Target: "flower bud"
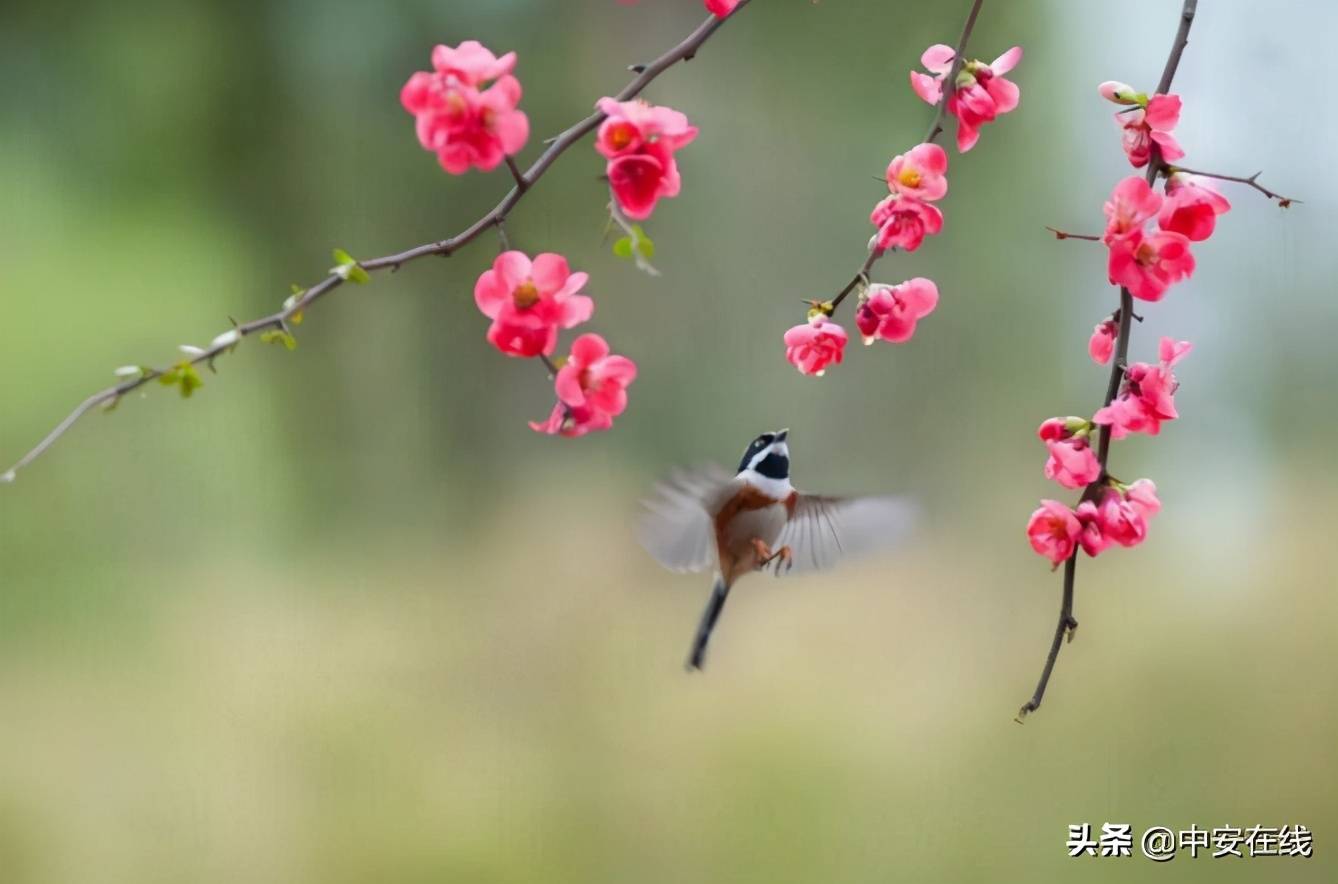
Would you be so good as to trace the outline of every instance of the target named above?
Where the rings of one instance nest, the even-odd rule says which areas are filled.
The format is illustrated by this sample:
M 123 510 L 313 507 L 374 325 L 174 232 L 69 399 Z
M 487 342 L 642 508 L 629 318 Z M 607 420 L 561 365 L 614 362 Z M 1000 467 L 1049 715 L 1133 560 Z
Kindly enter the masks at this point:
M 241 340 L 239 329 L 233 328 L 215 337 L 211 343 L 210 349 L 221 349 L 236 346 Z
M 1117 81 L 1104 81 L 1098 88 L 1100 95 L 1107 100 L 1121 105 L 1145 105 L 1148 99 L 1145 93 L 1140 93 L 1128 84 Z

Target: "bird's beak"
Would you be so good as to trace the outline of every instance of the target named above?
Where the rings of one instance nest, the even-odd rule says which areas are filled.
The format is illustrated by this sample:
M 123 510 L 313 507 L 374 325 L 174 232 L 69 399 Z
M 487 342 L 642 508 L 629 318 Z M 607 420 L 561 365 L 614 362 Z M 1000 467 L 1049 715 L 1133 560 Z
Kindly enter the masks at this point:
M 778 431 L 775 435 L 774 441 L 780 442 L 786 440 L 788 435 L 788 428 L 785 428 Z

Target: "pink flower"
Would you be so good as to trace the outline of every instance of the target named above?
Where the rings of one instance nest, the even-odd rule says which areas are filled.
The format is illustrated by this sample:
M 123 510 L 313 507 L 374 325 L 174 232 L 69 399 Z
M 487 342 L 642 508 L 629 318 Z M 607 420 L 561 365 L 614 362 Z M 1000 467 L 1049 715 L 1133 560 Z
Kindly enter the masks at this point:
M 880 339 L 894 343 L 909 341 L 915 332 L 917 321 L 933 311 L 938 303 L 938 289 L 930 279 L 916 277 L 895 286 L 877 284 L 870 286 L 868 294 L 857 309 L 856 323 L 866 345 Z
M 935 207 L 911 197 L 904 197 L 894 194 L 879 202 L 872 211 L 870 218 L 872 223 L 879 228 L 872 245 L 880 251 L 899 247 L 907 252 L 917 250 L 926 234 L 933 235 L 941 232 L 943 221 L 942 213 Z
M 801 374 L 822 376 L 830 364 L 839 364 L 843 358 L 843 353 L 847 340 L 847 333 L 841 326 L 820 313 L 815 313 L 807 323 L 792 327 L 785 333 L 786 359 L 799 370 Z
M 913 148 L 905 154 L 896 155 L 887 167 L 886 178 L 890 190 L 900 195 L 930 201 L 941 199 L 947 192 L 947 182 L 945 176 L 948 164 L 947 154 L 940 146 L 930 143 L 923 143 Z
M 1132 175 L 1123 179 L 1113 188 L 1110 199 L 1102 206 L 1108 221 L 1103 240 L 1108 245 L 1118 238 L 1143 229 L 1145 222 L 1156 215 L 1163 202 L 1161 195 L 1154 191 L 1142 176 Z
M 1081 418 L 1050 418 L 1039 426 L 1037 436 L 1045 442 L 1049 455 L 1044 468 L 1045 476 L 1070 489 L 1081 488 L 1097 480 L 1102 472 L 1101 467 L 1090 445 L 1091 423 Z
M 525 145 L 529 131 L 528 117 L 516 108 L 521 96 L 521 85 L 509 72 L 515 64 L 515 53 L 508 53 L 499 59 L 475 41 L 466 41 L 456 48 L 440 45 L 435 48 L 432 57 L 435 71 L 414 73 L 402 89 L 401 101 L 406 110 L 415 115 L 417 135 L 423 148 L 437 153 L 440 165 L 450 174 L 460 174 L 473 167 L 487 171 L 499 165 L 505 156 L 514 155 Z M 485 90 L 479 88 L 484 81 L 495 78 L 496 82 Z
M 1079 520 L 1067 506 L 1057 501 L 1047 499 L 1041 501 L 1041 506 L 1031 514 L 1027 527 L 1027 534 L 1032 547 L 1037 553 L 1047 558 L 1056 566 L 1072 556 L 1082 528 Z
M 1169 286 L 1192 275 L 1195 265 L 1188 238 L 1181 233 L 1160 230 L 1147 234 L 1137 231 L 1111 241 L 1108 267 L 1110 282 L 1128 288 L 1131 295 L 1140 299 L 1154 302 L 1160 300 Z
M 1217 216 L 1230 210 L 1230 203 L 1205 181 L 1177 172 L 1169 177 L 1166 184 L 1167 197 L 1160 209 L 1158 224 L 1162 229 L 1182 234 L 1192 241 L 1203 241 L 1210 237 L 1214 230 Z
M 606 171 L 613 195 L 623 213 L 632 219 L 643 220 L 649 217 L 660 197 L 675 197 L 682 187 L 674 153 L 694 139 L 698 130 L 689 124 L 685 115 L 668 107 L 654 106 L 639 100 L 622 102 L 606 97 L 599 100 L 596 107 L 607 117 L 600 126 L 596 140 L 596 150 L 607 158 Z
M 1066 440 L 1047 441 L 1046 445 L 1049 455 L 1044 467 L 1044 475 L 1066 488 L 1073 489 L 1082 488 L 1095 481 L 1101 475 L 1101 467 L 1086 437 L 1074 437 Z
M 530 422 L 531 428 L 539 432 L 569 436 L 579 436 L 594 430 L 606 430 L 612 426 L 613 419 L 625 410 L 627 403 L 626 389 L 635 379 L 637 372 L 635 363 L 627 357 L 611 354 L 606 341 L 598 334 L 586 333 L 573 340 L 570 356 L 557 375 L 554 386 L 558 402 L 546 422 Z
M 1161 504 L 1156 492 L 1156 485 L 1150 479 L 1139 479 L 1125 488 L 1125 496 L 1134 507 L 1140 511 L 1145 518 L 1150 518 L 1161 510 Z
M 529 423 L 530 428 L 537 432 L 552 435 L 560 435 L 566 437 L 579 437 L 593 431 L 602 431 L 610 429 L 612 425 L 612 419 L 608 414 L 598 411 L 590 406 L 574 407 L 557 402 L 546 421 Z
M 509 251 L 497 256 L 492 268 L 480 275 L 475 286 L 475 302 L 484 315 L 493 320 L 487 332 L 487 340 L 506 355 L 525 357 L 551 354 L 555 348 L 558 329 L 571 327 L 590 318 L 594 309 L 593 299 L 578 293 L 589 277 L 585 272 L 572 273 L 565 258 L 555 253 L 542 253 L 532 260 L 520 251 Z
M 726 18 L 737 6 L 740 0 L 705 0 L 705 5 L 707 10 L 719 18 Z
M 1097 505 L 1097 518 L 1102 536 L 1108 541 L 1127 547 L 1136 546 L 1145 539 L 1147 531 L 1147 519 L 1143 508 L 1135 505 L 1124 497 L 1116 488 L 1105 488 Z
M 1160 432 L 1161 422 L 1179 417 L 1173 399 L 1178 383 L 1172 369 L 1193 348 L 1189 342 L 1162 337 L 1159 349 L 1159 364 L 1135 363 L 1126 369 L 1124 382 L 1116 399 L 1095 413 L 1093 423 L 1110 426 L 1112 438 L 1119 439 L 1137 431 L 1155 436 Z
M 976 60 L 965 61 L 960 70 L 947 110 L 958 119 L 957 145 L 959 152 L 966 152 L 973 147 L 979 136 L 979 127 L 1016 108 L 1019 102 L 1020 92 L 1017 86 L 1002 76 L 1014 68 L 1023 55 L 1020 47 L 1013 47 L 988 65 Z M 955 55 L 953 48 L 937 43 L 922 54 L 921 63 L 933 76 L 914 71 L 909 74 L 913 90 L 927 103 L 936 106 L 942 99 L 942 83 L 951 69 Z
M 516 63 L 516 52 L 509 52 L 499 58 L 477 41 L 468 40 L 453 48 L 445 45 L 434 46 L 431 58 L 433 67 L 438 74 L 448 79 L 453 78 L 463 85 L 476 86 L 511 73 Z
M 1115 118 L 1122 128 L 1123 147 L 1130 162 L 1135 167 L 1145 166 L 1150 159 L 1152 146 L 1156 144 L 1162 160 L 1169 162 L 1184 156 L 1184 152 L 1170 132 L 1178 123 L 1181 101 L 1178 95 L 1168 94 L 1157 94 L 1147 101 L 1146 106 L 1125 112 L 1117 112 Z
M 1090 501 L 1081 501 L 1074 512 L 1081 526 L 1078 543 L 1089 556 L 1095 557 L 1109 545 L 1109 541 L 1102 532 L 1100 522 L 1099 515 L 1096 505 Z
M 1118 326 L 1113 318 L 1108 318 L 1095 326 L 1093 333 L 1089 341 L 1089 354 L 1093 361 L 1101 366 L 1108 363 L 1113 353 L 1115 342 L 1118 336 Z

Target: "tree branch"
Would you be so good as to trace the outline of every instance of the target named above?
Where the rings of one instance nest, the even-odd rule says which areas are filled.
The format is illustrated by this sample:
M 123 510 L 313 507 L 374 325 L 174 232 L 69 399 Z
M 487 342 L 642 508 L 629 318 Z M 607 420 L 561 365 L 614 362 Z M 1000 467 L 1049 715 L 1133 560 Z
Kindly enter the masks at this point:
M 1079 234 L 1061 230 L 1057 228 L 1047 225 L 1045 229 L 1053 233 L 1058 240 L 1075 239 L 1079 240 L 1099 242 L 1103 237 L 1096 235 Z
M 953 63 L 943 83 L 942 96 L 923 143 L 933 143 L 943 131 L 943 123 L 948 104 L 955 90 L 955 83 L 964 61 L 964 52 L 975 25 L 984 0 L 973 0 L 972 4 L 955 48 Z M 895 249 L 880 250 L 871 247 L 861 267 L 847 284 L 831 301 L 833 311 L 868 277 L 873 267 L 882 257 Z
M 1077 560 L 1080 548 L 1076 546 L 1066 561 L 1060 612 L 1057 628 L 1034 694 L 1020 709 L 1016 718 L 1019 722 L 1040 707 L 1062 644 L 1062 638 L 1066 630 L 1071 638 L 1078 625 L 1072 614 Z M 1117 339 L 1103 406 L 1108 406 L 1116 397 L 1127 365 L 1133 310 L 1132 296 L 1127 288 L 1121 287 Z M 1196 11 L 1197 0 L 1184 0 L 1176 35 L 1156 92 L 1164 94 L 1169 89 L 1185 48 Z M 1102 425 L 1099 433 L 1097 457 L 1101 468 L 1098 478 L 1084 490 L 1084 499 L 1091 498 L 1100 491 L 1108 478 L 1107 467 L 1111 437 L 1111 425 Z M 1165 165 L 1154 141 L 1151 149 L 1146 176 L 1147 183 L 1152 184 Z
M 506 160 L 516 184 L 493 209 L 453 236 L 376 258 L 358 262 L 356 266 L 369 273 L 387 270 L 394 272 L 406 264 L 428 256 L 449 256 L 475 239 L 491 226 L 502 229 L 502 223 L 524 196 L 563 153 L 601 124 L 607 115 L 596 111 L 557 135 L 529 168 L 522 173 L 511 157 Z M 172 369 L 145 369 L 142 374 L 95 393 L 82 402 L 32 449 L 0 476 L 0 482 L 12 482 L 17 473 L 43 454 L 92 408 L 113 405 L 123 396 Z M 614 97 L 621 102 L 638 96 L 653 81 L 676 63 L 693 58 L 702 45 L 727 21 L 735 17 L 733 13 L 727 18 L 710 17 L 676 45 L 651 62 L 631 66 L 637 76 Z M 319 300 L 341 286 L 346 280 L 347 268 L 337 268 L 324 278 L 285 303 L 283 310 L 234 326 L 239 339 L 270 329 L 287 330 L 293 316 L 307 311 Z M 184 361 L 192 365 L 206 364 L 212 367 L 215 359 L 236 346 L 236 341 L 220 344 L 216 343 Z M 735 14 L 751 1 L 741 0 L 735 10 Z
M 1287 208 L 1293 203 L 1303 202 L 1298 199 L 1287 197 L 1272 191 L 1256 182 L 1262 171 L 1249 176 L 1236 176 L 1193 169 L 1177 165 L 1167 167 L 1167 173 L 1183 172 L 1187 174 L 1244 184 L 1253 188 L 1269 199 L 1278 201 L 1280 208 Z

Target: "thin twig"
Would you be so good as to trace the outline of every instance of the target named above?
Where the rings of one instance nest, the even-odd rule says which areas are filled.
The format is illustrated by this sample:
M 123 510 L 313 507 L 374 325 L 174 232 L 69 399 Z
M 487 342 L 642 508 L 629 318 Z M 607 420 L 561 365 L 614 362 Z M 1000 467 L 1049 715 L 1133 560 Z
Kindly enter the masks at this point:
M 1077 625 L 1072 615 L 1077 560 L 1080 550 L 1077 546 L 1066 560 L 1059 623 L 1033 696 L 1020 709 L 1016 719 L 1020 721 L 1040 707 L 1061 647 L 1064 632 L 1075 630 Z M 1128 289 L 1121 286 L 1116 346 L 1103 404 L 1109 406 L 1117 395 L 1127 364 L 1133 312 L 1133 299 Z M 1197 0 L 1184 0 L 1177 32 L 1156 92 L 1165 94 L 1169 89 L 1185 48 L 1196 11 Z M 1102 425 L 1099 432 L 1097 458 L 1101 468 L 1097 479 L 1084 490 L 1084 499 L 1091 499 L 1104 487 L 1108 476 L 1107 467 L 1111 437 L 1111 425 Z M 1145 179 L 1151 184 L 1164 167 L 1158 148 L 1153 142 Z
M 1053 233 L 1058 240 L 1072 239 L 1097 242 L 1101 241 L 1102 237 L 1097 235 L 1079 234 L 1061 230 L 1057 228 L 1047 225 L 1045 229 Z
M 953 63 L 942 84 L 942 96 L 923 143 L 933 143 L 943 131 L 943 123 L 948 104 L 955 90 L 955 83 L 964 61 L 964 52 L 975 25 L 984 0 L 974 0 L 955 48 Z M 880 250 L 872 244 L 861 267 L 852 278 L 831 301 L 833 311 L 868 277 L 874 265 L 885 255 L 895 249 Z
M 1293 203 L 1301 203 L 1301 200 L 1284 196 L 1272 191 L 1258 183 L 1257 179 L 1262 174 L 1262 170 L 1249 176 L 1235 176 L 1226 174 L 1203 171 L 1176 165 L 1167 167 L 1167 173 L 1183 172 L 1187 174 L 1244 184 L 1255 189 L 1267 198 L 1278 201 L 1280 207 L 1287 208 Z
M 428 256 L 448 256 L 474 240 L 486 230 L 502 222 L 530 189 L 565 151 L 595 129 L 607 116 L 598 110 L 557 135 L 530 167 L 522 173 L 510 157 L 506 160 L 516 184 L 495 207 L 454 236 L 357 263 L 368 274 L 384 270 L 396 271 L 403 265 Z M 13 481 L 17 473 L 43 454 L 86 413 L 96 406 L 115 401 L 170 369 L 148 369 L 143 375 L 104 389 L 87 398 L 6 472 L 0 475 L 0 481 Z M 703 44 L 728 20 L 712 15 L 676 45 L 650 63 L 638 66 L 637 76 L 615 95 L 617 101 L 627 101 L 637 96 L 653 81 L 676 63 L 692 58 Z M 346 278 L 334 271 L 287 303 L 283 310 L 235 326 L 241 338 L 269 329 L 286 329 L 292 315 L 308 310 L 318 300 L 338 288 Z M 193 365 L 209 364 L 236 344 L 225 344 L 211 347 L 185 361 Z M 741 0 L 731 18 L 751 0 Z

